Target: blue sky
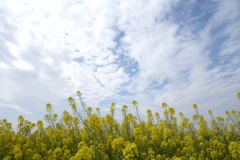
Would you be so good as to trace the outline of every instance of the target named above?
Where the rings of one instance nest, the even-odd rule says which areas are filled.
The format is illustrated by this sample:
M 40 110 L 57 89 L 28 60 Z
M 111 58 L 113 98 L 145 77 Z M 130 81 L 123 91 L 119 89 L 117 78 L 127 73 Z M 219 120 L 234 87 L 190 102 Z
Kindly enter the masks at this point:
M 126 1 L 112 0 L 104 0 L 100 2 L 95 0 L 61 0 L 57 1 L 49 0 L 23 0 L 17 1 L 1 0 L 0 7 L 0 119 L 7 118 L 11 123 L 16 124 L 18 115 L 23 115 L 27 120 L 35 121 L 42 119 L 45 113 L 45 103 L 51 103 L 56 113 L 61 114 L 63 110 L 70 110 L 66 97 L 75 96 L 75 92 L 79 90 L 83 93 L 84 99 L 88 106 L 101 108 L 103 114 L 108 113 L 110 102 L 116 102 L 119 114 L 122 105 L 127 104 L 132 112 L 131 100 L 139 101 L 140 112 L 144 116 L 147 109 L 162 113 L 161 103 L 166 102 L 180 112 L 190 115 L 195 114 L 191 104 L 198 104 L 200 113 L 206 116 L 209 109 L 213 110 L 214 114 L 223 116 L 225 110 L 239 109 L 240 101 L 237 100 L 236 93 L 240 91 L 240 2 L 236 0 L 207 0 L 203 1 L 191 0 L 130 0 Z M 120 113 L 117 118 L 121 119 Z

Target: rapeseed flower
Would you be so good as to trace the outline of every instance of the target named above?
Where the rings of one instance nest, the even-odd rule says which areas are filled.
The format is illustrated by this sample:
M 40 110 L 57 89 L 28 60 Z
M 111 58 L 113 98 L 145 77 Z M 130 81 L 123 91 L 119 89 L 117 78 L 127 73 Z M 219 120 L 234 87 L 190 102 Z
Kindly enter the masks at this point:
M 211 117 L 211 121 L 207 121 L 204 116 L 199 114 L 197 104 L 192 105 L 196 112 L 192 117 L 192 120 L 184 116 L 183 112 L 179 112 L 180 120 L 178 123 L 178 118 L 174 116 L 176 112 L 174 108 L 169 106 L 164 102 L 161 104 L 164 109 L 163 119 L 157 111 L 154 115 L 150 109 L 147 110 L 147 120 L 142 120 L 138 111 L 138 103 L 136 100 L 132 101 L 137 114 L 128 113 L 128 105 L 122 106 L 122 121 L 117 121 L 114 117 L 116 103 L 110 103 L 110 113 L 101 117 L 100 112 L 100 108 L 96 108 L 95 114 L 92 107 L 86 107 L 82 100 L 82 94 L 78 90 L 77 95 L 83 108 L 79 108 L 73 97 L 69 97 L 68 100 L 73 113 L 66 111 L 60 116 L 53 112 L 53 107 L 49 102 L 46 106 L 47 113 L 44 117 L 45 121 L 37 121 L 35 124 L 27 120 L 22 116 L 18 117 L 17 131 L 13 131 L 11 123 L 4 119 L 0 120 L 0 159 L 8 160 L 15 159 L 31 159 L 35 160 L 46 159 L 57 159 L 55 160 L 66 159 L 77 160 L 81 159 L 89 160 L 93 159 L 99 160 L 103 159 L 108 160 L 112 159 L 117 160 L 149 159 L 154 160 L 182 160 L 189 159 L 194 160 L 229 159 L 238 160 L 240 156 L 240 111 L 234 110 L 226 111 L 226 117 L 214 117 L 212 111 L 207 111 Z

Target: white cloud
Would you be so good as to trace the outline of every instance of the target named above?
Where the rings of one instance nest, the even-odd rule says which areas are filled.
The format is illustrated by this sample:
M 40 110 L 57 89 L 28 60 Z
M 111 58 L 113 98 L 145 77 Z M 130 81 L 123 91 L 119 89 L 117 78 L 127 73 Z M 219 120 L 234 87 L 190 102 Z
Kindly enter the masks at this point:
M 48 102 L 62 106 L 56 111 L 65 110 L 62 100 L 73 94 L 78 90 L 82 91 L 88 105 L 96 107 L 103 101 L 117 100 L 120 106 L 127 103 L 136 98 L 143 107 L 141 111 L 144 115 L 146 107 L 156 110 L 163 100 L 184 111 L 188 112 L 192 103 L 199 103 L 204 111 L 210 106 L 219 106 L 223 109 L 225 104 L 236 108 L 235 94 L 239 89 L 239 60 L 240 60 L 238 43 L 239 37 L 239 12 L 237 8 L 238 2 L 232 0 L 230 4 L 222 1 L 216 2 L 217 6 L 215 11 L 211 5 L 204 5 L 205 10 L 211 10 L 213 14 L 202 23 L 202 28 L 198 26 L 204 13 L 191 17 L 191 11 L 196 2 L 187 3 L 188 11 L 179 13 L 182 17 L 182 22 L 175 21 L 174 16 L 178 15 L 178 11 L 175 7 L 180 4 L 184 6 L 184 2 L 163 0 L 141 1 L 132 0 L 128 1 L 118 1 L 106 0 L 99 3 L 93 0 L 79 1 L 70 1 L 62 0 L 57 2 L 51 1 L 4 1 L 4 7 L 0 7 L 0 48 L 2 52 L 0 56 L 0 90 L 2 94 L 0 98 L 4 105 L 12 106 L 17 112 L 22 113 L 44 114 L 44 108 L 39 108 Z M 135 68 L 128 69 L 138 72 L 132 75 L 127 70 L 127 66 L 120 60 L 123 53 L 127 62 L 134 62 Z M 223 37 L 223 43 L 215 45 L 216 41 Z M 126 96 L 121 94 L 127 90 L 130 94 Z M 212 31 L 220 30 L 218 34 L 213 35 Z M 35 109 L 33 101 L 37 101 Z M 230 15 L 229 19 L 223 17 Z M 214 54 L 215 60 L 210 56 Z M 28 103 L 27 97 L 31 97 Z
M 9 66 L 5 63 L 1 62 L 0 64 L 0 68 L 5 69 L 9 69 Z
M 18 60 L 20 61 L 14 61 L 12 62 L 14 66 L 18 69 L 29 70 L 33 70 L 34 69 L 33 66 L 28 63 L 24 61 Z
M 1 109 L 2 107 L 9 108 L 15 110 L 20 113 L 27 114 L 33 114 L 33 113 L 17 105 L 12 104 L 10 105 L 2 103 L 0 103 Z
M 140 73 L 133 78 L 129 90 L 135 93 L 137 92 L 142 92 L 150 87 L 154 79 L 157 80 L 164 90 L 159 90 L 160 93 L 156 100 L 157 104 L 161 104 L 162 101 L 166 101 L 178 108 L 184 107 L 181 110 L 189 111 L 183 106 L 189 107 L 194 103 L 199 103 L 205 111 L 209 106 L 214 105 L 214 108 L 218 106 L 223 109 L 229 99 L 232 108 L 236 108 L 236 97 L 232 94 L 237 92 L 239 88 L 235 80 L 239 78 L 238 72 L 234 66 L 228 63 L 223 66 L 218 66 L 212 70 L 208 70 L 208 66 L 210 65 L 212 60 L 209 56 L 209 52 L 207 48 L 210 42 L 216 40 L 211 37 L 210 30 L 214 29 L 213 23 L 215 23 L 214 19 L 220 15 L 217 12 L 209 22 L 209 25 L 204 26 L 204 30 L 200 31 L 200 38 L 195 35 L 191 35 L 191 31 L 183 30 L 176 35 L 178 24 L 161 22 L 159 26 L 164 26 L 164 23 L 166 23 L 166 28 L 161 27 L 155 32 L 154 28 L 147 30 L 145 26 L 145 19 L 139 16 L 138 19 L 128 20 L 132 23 L 138 21 L 139 23 L 132 25 L 127 24 L 125 30 L 127 30 L 126 35 L 123 39 L 123 42 L 126 43 L 126 50 L 134 59 L 138 61 L 140 69 Z M 239 59 L 236 53 L 238 46 L 234 44 L 236 43 L 234 39 L 229 39 L 233 45 L 221 50 L 223 51 L 227 49 L 228 54 L 235 54 L 235 59 Z M 238 28 L 236 21 L 232 26 L 228 25 L 225 27 L 224 32 L 231 28 L 233 31 Z M 222 68 L 228 68 L 228 70 L 224 70 L 224 75 Z M 219 97 L 224 97 L 220 102 Z M 157 28 L 158 25 L 150 25 Z M 218 18 L 219 23 L 223 23 Z M 240 35 L 235 33 L 235 37 Z M 152 92 L 153 97 L 156 92 Z M 225 95 L 231 95 L 231 98 Z M 225 77 L 229 75 L 229 79 Z M 167 80 L 166 85 L 164 79 Z M 219 12 L 226 12 L 221 10 Z M 235 12 L 234 10 L 229 12 Z M 223 74 L 222 76 L 216 76 Z M 220 103 L 224 101 L 226 103 Z

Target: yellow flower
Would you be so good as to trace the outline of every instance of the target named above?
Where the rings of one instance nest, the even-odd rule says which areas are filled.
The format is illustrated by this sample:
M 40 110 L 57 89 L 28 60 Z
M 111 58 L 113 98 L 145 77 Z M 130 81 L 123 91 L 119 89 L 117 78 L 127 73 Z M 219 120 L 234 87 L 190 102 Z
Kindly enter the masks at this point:
M 147 109 L 147 114 L 152 114 L 152 111 L 149 109 Z
M 168 137 L 172 136 L 172 130 L 170 129 L 165 129 L 164 132 L 164 138 L 168 138 Z
M 78 97 L 81 97 L 82 95 L 80 91 L 77 91 L 76 94 Z
M 198 119 L 198 115 L 194 114 L 192 117 L 193 120 L 197 120 Z
M 88 147 L 85 145 L 81 147 L 81 150 L 80 148 L 76 154 L 75 153 L 75 158 L 78 160 L 83 160 L 81 159 L 86 160 L 92 160 L 93 158 L 93 153 L 92 149 Z
M 122 108 L 124 109 L 128 109 L 128 106 L 127 105 L 123 105 Z
M 47 103 L 46 106 L 47 110 L 51 110 L 52 109 L 52 105 L 49 103 Z
M 116 150 L 117 149 L 121 149 L 124 145 L 125 141 L 123 137 L 119 137 L 119 138 L 113 140 L 112 144 L 111 144 L 113 149 Z
M 112 102 L 110 105 L 111 107 L 115 107 L 115 103 Z
M 240 92 L 239 93 L 238 91 L 237 96 L 240 101 Z
M 42 156 L 38 154 L 34 154 L 33 159 L 34 160 L 42 160 Z
M 89 116 L 92 112 L 92 108 L 91 107 L 87 107 L 87 112 Z
M 133 100 L 132 103 L 133 104 L 135 105 L 139 103 L 135 100 Z
M 236 142 L 231 142 L 229 146 L 229 150 L 231 154 L 232 157 L 235 158 L 239 158 L 240 156 L 240 143 Z
M 193 104 L 193 108 L 196 109 L 198 108 L 197 104 Z
M 210 110 L 208 110 L 208 114 L 211 115 L 212 115 L 212 111 Z
M 181 112 L 179 112 L 179 115 L 182 119 L 184 116 L 185 115 Z
M 193 105 L 197 113 L 192 116 L 192 122 L 180 112 L 180 124 L 177 120 L 177 117 L 173 116 L 175 112 L 174 108 L 169 107 L 164 101 L 162 105 L 164 109 L 164 118 L 160 120 L 160 115 L 156 112 L 154 117 L 152 111 L 148 108 L 147 113 L 148 118 L 146 120 L 141 120 L 127 111 L 127 105 L 124 105 L 122 109 L 123 119 L 116 119 L 112 116 L 115 111 L 115 103 L 111 104 L 110 114 L 106 113 L 102 118 L 100 115 L 100 109 L 96 107 L 96 113 L 92 113 L 92 108 L 85 107 L 81 109 L 77 110 L 77 106 L 73 98 L 69 97 L 69 102 L 74 112 L 63 111 L 62 116 L 58 121 L 58 115 L 53 113 L 52 105 L 49 102 L 46 106 L 48 112 L 44 117 L 46 121 L 46 126 L 44 126 L 45 122 L 41 121 L 34 123 L 27 120 L 22 116 L 18 117 L 17 131 L 13 131 L 12 126 L 6 119 L 0 120 L 0 159 L 7 160 L 16 159 L 31 159 L 35 160 L 46 159 L 53 159 L 88 160 L 99 159 L 108 160 L 113 159 L 134 160 L 138 159 L 165 160 L 181 160 L 190 159 L 194 160 L 229 159 L 239 159 L 240 155 L 239 129 L 240 121 L 240 111 L 234 110 L 230 111 L 226 111 L 227 116 L 213 118 L 211 109 L 208 112 L 214 120 L 210 121 L 206 121 L 204 116 L 198 114 L 197 105 Z M 132 102 L 137 109 L 137 100 Z M 81 99 L 81 92 L 77 92 L 77 96 Z M 136 109 L 138 118 L 138 110 Z M 36 129 L 32 129 L 36 126 Z
M 167 108 L 168 107 L 167 103 L 163 102 L 162 104 L 162 108 Z
M 124 159 L 126 160 L 130 160 L 136 158 L 134 157 L 138 156 L 138 154 L 137 145 L 134 143 L 128 143 L 124 149 L 123 150 Z
M 170 107 L 168 110 L 168 113 L 174 115 L 175 113 L 175 112 L 174 108 Z
M 73 103 L 74 101 L 73 97 L 68 97 L 68 101 L 69 103 Z

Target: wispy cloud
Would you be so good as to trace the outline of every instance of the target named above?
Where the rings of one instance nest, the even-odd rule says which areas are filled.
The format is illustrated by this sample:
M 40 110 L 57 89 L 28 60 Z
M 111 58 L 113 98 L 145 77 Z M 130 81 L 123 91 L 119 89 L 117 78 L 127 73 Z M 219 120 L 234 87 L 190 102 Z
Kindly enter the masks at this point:
M 31 114 L 26 116 L 31 117 L 44 114 L 44 105 L 50 101 L 59 112 L 68 108 L 63 101 L 78 90 L 82 91 L 88 105 L 95 107 L 100 105 L 104 111 L 110 101 L 116 101 L 119 105 L 128 104 L 134 99 L 138 100 L 142 108 L 142 114 L 147 108 L 151 108 L 155 111 L 164 100 L 179 110 L 187 112 L 193 103 L 198 103 L 204 112 L 210 108 L 221 114 L 217 107 L 224 110 L 235 109 L 239 103 L 235 97 L 236 92 L 240 90 L 239 86 L 240 72 L 239 68 L 240 50 L 238 43 L 240 38 L 239 4 L 238 0 L 224 1 L 169 1 L 165 0 L 139 1 L 132 0 L 128 1 L 118 1 L 106 0 L 101 3 L 94 1 L 69 1 L 61 0 L 57 2 L 51 1 L 24 1 L 4 1 L 0 6 L 0 82 L 0 108 L 8 108 L 13 109 L 20 114 Z M 5 109 L 1 117 L 11 112 Z

